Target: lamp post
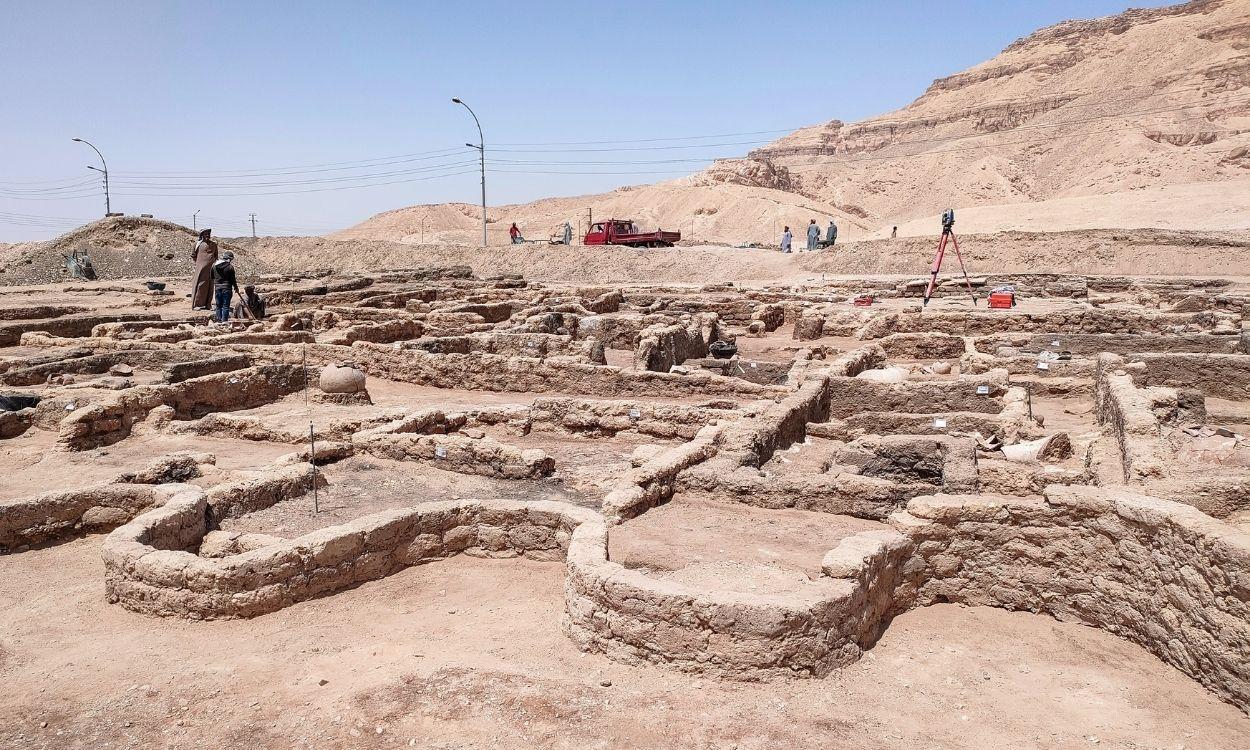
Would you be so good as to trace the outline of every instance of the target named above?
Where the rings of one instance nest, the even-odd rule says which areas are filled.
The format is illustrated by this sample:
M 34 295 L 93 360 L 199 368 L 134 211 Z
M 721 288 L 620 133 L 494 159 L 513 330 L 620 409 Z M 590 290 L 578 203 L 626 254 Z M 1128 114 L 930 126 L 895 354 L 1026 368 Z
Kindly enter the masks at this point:
M 484 150 L 484 136 L 481 129 L 480 122 L 471 108 L 459 98 L 453 98 L 452 102 L 465 107 L 471 114 L 479 131 L 480 145 L 476 145 L 466 142 L 466 146 L 479 150 L 481 169 L 481 192 L 483 247 L 487 246 L 486 184 L 485 177 Z
M 103 177 L 106 202 L 106 217 L 111 211 L 107 163 L 98 149 L 91 143 L 83 139 L 73 137 L 72 141 L 86 144 L 94 150 L 102 161 L 103 169 L 88 165 L 88 168 L 102 173 Z
M 197 232 L 197 216 L 200 211 L 198 208 L 193 214 L 193 232 Z

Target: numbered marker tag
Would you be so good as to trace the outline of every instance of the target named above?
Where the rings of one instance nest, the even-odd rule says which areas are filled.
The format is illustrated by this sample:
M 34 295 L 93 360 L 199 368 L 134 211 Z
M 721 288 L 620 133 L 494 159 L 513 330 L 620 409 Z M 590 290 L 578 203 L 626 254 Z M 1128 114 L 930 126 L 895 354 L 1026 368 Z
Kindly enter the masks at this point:
M 988 395 L 990 391 L 989 385 L 978 385 L 976 389 L 976 395 Z
M 394 342 L 393 347 L 396 350 L 401 350 L 402 348 L 402 343 L 400 342 Z
M 1050 370 L 1050 365 L 1046 362 L 1037 362 L 1037 370 Z
M 1052 347 L 1056 347 L 1060 346 L 1060 340 L 1056 339 L 1051 341 L 1051 345 Z
M 934 428 L 939 429 L 945 429 L 947 426 L 947 420 L 943 418 L 935 418 L 933 424 Z
M 757 368 L 757 363 L 755 362 L 751 362 L 750 365 L 751 368 Z
M 67 411 L 73 411 L 76 407 L 76 402 L 70 402 L 65 405 L 64 409 Z
M 442 447 L 435 447 L 435 458 L 445 458 L 447 454 L 446 448 Z
M 236 384 L 240 381 L 235 377 L 231 377 L 228 381 L 232 384 Z
M 630 409 L 629 412 L 629 417 L 632 419 L 640 419 L 640 411 L 637 409 Z

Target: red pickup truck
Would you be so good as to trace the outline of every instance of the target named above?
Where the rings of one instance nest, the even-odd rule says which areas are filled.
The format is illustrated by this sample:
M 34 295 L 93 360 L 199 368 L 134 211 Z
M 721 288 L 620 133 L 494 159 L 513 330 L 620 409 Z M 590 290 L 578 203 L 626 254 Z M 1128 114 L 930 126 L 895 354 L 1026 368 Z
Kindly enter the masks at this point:
M 670 247 L 682 238 L 680 232 L 658 230 L 653 232 L 640 232 L 632 221 L 611 219 L 604 222 L 593 223 L 584 238 L 584 245 L 620 245 L 636 247 Z

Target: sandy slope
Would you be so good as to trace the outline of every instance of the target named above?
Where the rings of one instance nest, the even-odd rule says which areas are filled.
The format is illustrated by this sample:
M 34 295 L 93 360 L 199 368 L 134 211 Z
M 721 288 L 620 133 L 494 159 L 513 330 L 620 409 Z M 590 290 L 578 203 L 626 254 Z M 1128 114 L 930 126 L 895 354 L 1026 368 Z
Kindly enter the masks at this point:
M 1198 0 L 1184 5 L 1126 13 L 1102 19 L 1068 22 L 1034 32 L 984 63 L 938 81 L 906 108 L 850 125 L 835 120 L 791 134 L 743 159 L 725 161 L 688 178 L 578 198 L 551 199 L 491 209 L 492 236 L 501 239 L 513 220 L 531 237 L 545 237 L 557 223 L 612 214 L 716 243 L 775 242 L 783 224 L 799 230 L 811 219 L 838 218 L 844 239 L 858 239 L 890 226 L 932 216 L 949 206 L 963 209 L 975 231 L 1052 227 L 1062 229 L 1155 226 L 1189 229 L 1244 228 L 1245 222 L 1229 213 L 1245 205 L 1250 161 L 1250 0 Z M 477 243 L 480 215 L 474 206 L 414 206 L 380 214 L 335 237 Z M 1155 201 L 1141 199 L 1140 190 L 1192 186 Z M 1224 197 L 1217 183 L 1240 184 Z M 1189 203 L 1183 208 L 1166 205 L 1172 197 Z
M 320 238 L 265 238 L 242 245 L 242 251 L 268 271 L 305 271 L 321 268 L 350 271 L 441 265 L 469 264 L 478 276 L 518 272 L 533 280 L 556 280 L 591 283 L 624 282 L 668 282 L 695 283 L 804 281 L 819 278 L 821 274 L 925 274 L 934 257 L 937 233 L 927 236 L 847 243 L 829 251 L 783 255 L 775 250 L 701 246 L 660 249 L 535 245 L 482 248 L 459 245 L 413 245 L 372 240 L 333 241 Z M 1057 233 L 962 234 L 959 241 L 971 273 L 1010 272 L 1043 272 L 1095 274 L 1228 275 L 1244 276 L 1250 266 L 1250 232 L 1179 232 L 1155 230 L 1087 230 Z M 954 256 L 945 271 L 955 272 Z

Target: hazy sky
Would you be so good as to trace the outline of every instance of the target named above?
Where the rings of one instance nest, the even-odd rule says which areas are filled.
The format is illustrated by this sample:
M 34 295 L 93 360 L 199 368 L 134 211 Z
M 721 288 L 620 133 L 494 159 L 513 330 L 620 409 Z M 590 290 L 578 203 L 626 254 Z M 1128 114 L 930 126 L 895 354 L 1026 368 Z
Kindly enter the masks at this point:
M 683 2 L 230 2 L 192 3 L 7 0 L 0 37 L 0 242 L 47 238 L 104 213 L 94 152 L 70 138 L 91 140 L 109 161 L 114 211 L 148 213 L 189 224 L 193 212 L 224 235 L 246 233 L 248 213 L 256 212 L 261 234 L 319 233 L 352 224 L 375 213 L 417 203 L 479 200 L 476 153 L 463 145 L 478 138 L 469 113 L 449 101 L 458 95 L 475 109 L 486 132 L 490 205 L 598 191 L 696 172 L 710 157 L 739 155 L 790 130 L 836 118 L 851 121 L 904 106 L 933 80 L 985 60 L 1019 37 L 1063 19 L 1112 14 L 1129 6 L 1122 0 L 963 1 Z

